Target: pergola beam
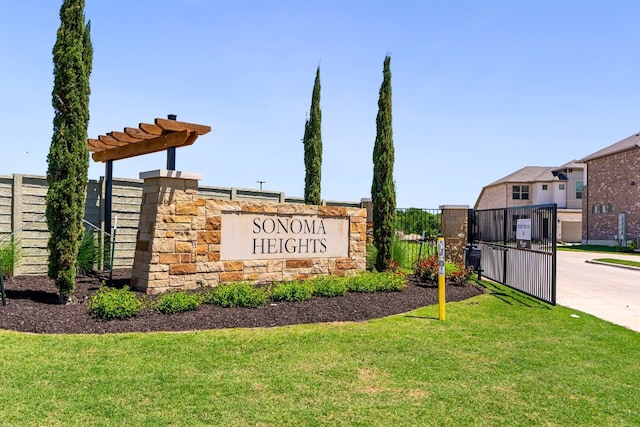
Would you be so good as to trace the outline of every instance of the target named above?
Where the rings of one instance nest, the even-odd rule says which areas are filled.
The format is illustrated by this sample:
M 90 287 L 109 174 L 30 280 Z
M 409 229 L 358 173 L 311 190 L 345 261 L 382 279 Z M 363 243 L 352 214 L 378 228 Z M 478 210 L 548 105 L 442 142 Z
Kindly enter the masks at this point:
M 145 123 L 139 123 L 139 128 L 125 127 L 122 132 L 113 131 L 94 139 L 88 139 L 87 144 L 88 148 L 92 153 L 93 160 L 103 162 L 131 157 L 193 144 L 197 136 L 209 133 L 212 127 L 209 126 L 158 118 L 156 118 L 153 124 Z M 168 138 L 163 138 L 183 131 L 187 132 L 189 138 L 175 135 Z
M 171 147 L 180 147 L 190 145 L 195 141 L 198 135 L 196 131 L 182 130 L 158 136 L 158 137 L 141 141 L 134 144 L 129 144 L 100 151 L 93 153 L 92 157 L 94 161 L 103 162 L 110 160 L 118 160 L 137 156 L 139 155 L 163 151 Z

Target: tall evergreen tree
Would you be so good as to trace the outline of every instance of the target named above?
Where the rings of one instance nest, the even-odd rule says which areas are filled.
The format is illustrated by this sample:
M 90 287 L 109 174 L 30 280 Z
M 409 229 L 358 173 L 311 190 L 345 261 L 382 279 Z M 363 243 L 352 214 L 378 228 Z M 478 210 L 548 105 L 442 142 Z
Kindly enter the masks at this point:
M 304 148 L 305 176 L 305 203 L 312 205 L 320 205 L 321 201 L 321 175 L 322 153 L 321 125 L 322 115 L 320 108 L 320 69 L 318 65 L 312 95 L 312 99 L 309 118 L 305 124 L 305 129 L 303 141 Z
M 91 72 L 93 51 L 90 36 L 90 23 L 85 24 L 84 9 L 85 0 L 64 0 L 60 10 L 60 25 L 53 51 L 54 75 L 54 85 L 52 93 L 52 102 L 54 110 L 53 127 L 53 134 L 49 152 L 47 178 L 49 187 L 46 198 L 46 214 L 50 235 L 48 244 L 49 254 L 48 276 L 54 280 L 59 292 L 60 302 L 66 302 L 75 288 L 75 271 L 79 246 L 84 232 L 82 223 L 88 176 L 89 154 L 86 144 L 89 118 L 89 77 Z
M 392 96 L 391 83 L 390 56 L 387 55 L 384 60 L 383 81 L 379 92 L 378 109 L 376 120 L 376 126 L 377 130 L 373 154 L 374 167 L 372 188 L 373 218 L 373 239 L 377 252 L 375 267 L 378 271 L 386 270 L 391 254 L 396 208 L 396 199 L 393 176 L 394 160 L 394 151 L 392 125 Z

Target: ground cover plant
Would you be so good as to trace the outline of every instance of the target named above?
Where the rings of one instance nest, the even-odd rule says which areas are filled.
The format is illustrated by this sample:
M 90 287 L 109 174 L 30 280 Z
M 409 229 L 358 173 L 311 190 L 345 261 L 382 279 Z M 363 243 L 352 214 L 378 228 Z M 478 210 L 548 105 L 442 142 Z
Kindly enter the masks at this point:
M 231 329 L 174 333 L 47 335 L 0 331 L 0 384 L 0 419 L 5 426 L 131 425 L 222 425 L 229 426 L 332 425 L 403 426 L 426 425 L 574 425 L 587 426 L 640 425 L 640 381 L 634 361 L 640 357 L 640 334 L 564 307 L 543 304 L 501 286 L 485 283 L 490 292 L 467 300 L 447 304 L 447 321 L 438 321 L 438 306 L 434 305 L 368 322 L 328 323 L 270 328 Z

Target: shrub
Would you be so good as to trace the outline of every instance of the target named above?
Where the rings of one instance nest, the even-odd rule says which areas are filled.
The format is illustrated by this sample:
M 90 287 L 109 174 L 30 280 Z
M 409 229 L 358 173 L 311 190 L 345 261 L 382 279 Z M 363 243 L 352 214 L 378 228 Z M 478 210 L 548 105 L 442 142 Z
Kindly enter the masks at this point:
M 308 280 L 308 281 L 312 287 L 314 296 L 332 297 L 337 296 L 344 296 L 347 291 L 345 280 L 340 280 L 340 278 L 329 276 L 318 276 Z
M 430 257 L 418 259 L 415 263 L 414 272 L 415 276 L 422 282 L 437 282 L 438 278 L 439 271 L 438 258 L 435 256 L 428 256 Z
M 96 238 L 92 231 L 86 231 L 80 244 L 77 258 L 76 271 L 77 275 L 85 275 L 94 272 L 94 268 L 99 259 L 100 253 L 100 248 Z
M 426 258 L 417 260 L 414 267 L 414 273 L 421 282 L 437 283 L 439 274 L 439 266 L 437 256 L 431 256 Z M 445 262 L 445 280 L 453 284 L 459 285 L 467 283 L 470 279 L 473 273 L 473 269 L 464 267 L 461 263 L 457 263 Z
M 393 291 L 400 291 L 406 288 L 407 284 L 406 276 L 403 274 L 398 274 L 397 272 L 389 271 L 387 272 L 379 273 L 373 276 L 371 279 L 373 281 L 374 285 L 376 291 L 382 291 L 386 292 Z
M 7 277 L 12 276 L 14 272 L 14 267 L 18 260 L 20 256 L 19 246 L 16 241 L 13 237 L 11 240 L 4 242 L 0 243 L 0 266 L 2 269 L 2 274 Z
M 258 306 L 265 305 L 268 299 L 268 294 L 264 288 L 259 288 L 246 282 L 222 284 L 205 292 L 202 297 L 202 302 L 206 303 L 219 305 L 223 307 L 249 307 L 253 308 Z
M 360 292 L 371 293 L 381 291 L 399 291 L 404 289 L 407 285 L 405 274 L 398 274 L 391 271 L 384 272 L 375 272 L 363 273 L 352 276 L 345 279 L 346 285 L 349 292 Z
M 103 319 L 124 319 L 137 315 L 144 307 L 144 303 L 135 296 L 137 295 L 126 286 L 120 289 L 110 288 L 102 285 L 89 301 L 88 307 L 93 316 Z
M 372 293 L 376 291 L 376 281 L 371 279 L 376 275 L 380 273 L 374 272 L 367 272 L 354 275 L 345 279 L 347 290 L 351 292 L 368 293 Z
M 190 294 L 185 291 L 174 291 L 176 292 L 171 292 L 160 295 L 153 303 L 153 309 L 158 312 L 164 314 L 172 314 L 181 312 L 194 310 L 199 306 L 200 302 L 199 297 L 194 294 Z
M 313 289 L 311 284 L 303 281 L 289 281 L 277 283 L 271 290 L 271 298 L 275 301 L 304 301 L 310 299 L 313 294 Z

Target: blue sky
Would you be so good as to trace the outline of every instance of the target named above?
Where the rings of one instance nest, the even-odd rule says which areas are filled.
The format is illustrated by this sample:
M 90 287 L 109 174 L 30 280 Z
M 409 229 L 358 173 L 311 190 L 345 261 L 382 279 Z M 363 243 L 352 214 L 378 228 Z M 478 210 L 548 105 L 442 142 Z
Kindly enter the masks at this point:
M 183 121 L 210 125 L 213 131 L 199 138 L 193 146 L 177 149 L 176 169 L 203 174 L 202 184 L 228 187 L 259 188 L 257 181 L 266 181 L 263 188 L 303 196 L 304 172 L 302 139 L 317 65 L 321 65 L 323 158 L 322 193 L 323 199 L 356 201 L 370 196 L 377 102 L 385 54 L 391 54 L 397 207 L 433 208 L 444 204 L 473 205 L 483 186 L 525 166 L 557 166 L 582 157 L 640 131 L 640 29 L 640 1 L 606 1 L 440 1 L 170 0 L 87 0 L 85 16 L 91 20 L 94 57 L 89 138 L 174 113 Z M 0 38 L 0 54 L 4 61 L 0 73 L 0 176 L 15 173 L 45 175 L 52 130 L 52 50 L 59 21 L 59 0 L 26 0 L 4 4 Z M 114 162 L 115 177 L 137 178 L 140 172 L 166 167 L 163 153 Z M 96 179 L 104 174 L 104 164 L 91 162 L 89 177 Z

